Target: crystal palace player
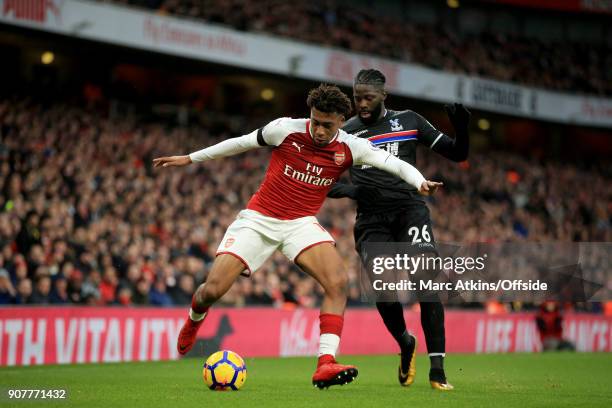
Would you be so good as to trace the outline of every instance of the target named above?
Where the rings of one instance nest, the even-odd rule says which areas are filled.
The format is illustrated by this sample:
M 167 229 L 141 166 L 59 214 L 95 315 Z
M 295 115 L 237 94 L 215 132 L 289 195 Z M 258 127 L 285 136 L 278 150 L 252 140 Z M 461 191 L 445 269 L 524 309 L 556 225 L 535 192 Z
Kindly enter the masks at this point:
M 223 296 L 242 272 L 249 274 L 257 270 L 277 248 L 321 284 L 324 290 L 324 299 L 321 307 L 319 355 L 317 368 L 312 378 L 313 384 L 321 388 L 352 381 L 358 375 L 355 366 L 337 364 L 335 357 L 341 335 L 346 298 L 347 276 L 331 236 L 317 221 L 315 217 L 327 194 L 342 172 L 353 165 L 369 165 L 392 173 L 425 195 L 431 194 L 442 184 L 425 180 L 418 170 L 384 151 L 374 147 L 367 141 L 347 134 L 339 128 L 351 110 L 351 100 L 335 86 L 322 85 L 309 92 L 307 103 L 310 109 L 310 119 L 297 119 L 281 118 L 247 135 L 227 140 L 186 156 L 165 157 L 154 159 L 155 167 L 181 166 L 233 155 L 263 146 L 272 146 L 271 158 L 263 183 L 228 229 L 219 246 L 215 260 L 205 283 L 198 287 L 193 297 L 189 316 L 179 334 L 177 347 L 180 354 L 188 353 L 195 341 L 197 332 L 208 312 L 210 306 Z
M 416 160 L 416 144 L 420 143 L 451 160 L 459 162 L 467 159 L 469 143 L 468 132 L 469 113 L 460 103 L 446 109 L 455 130 L 456 138 L 452 138 L 438 131 L 420 115 L 410 110 L 394 111 L 386 109 L 384 103 L 386 96 L 384 75 L 380 71 L 369 69 L 360 71 L 354 80 L 354 99 L 358 115 L 350 119 L 343 128 L 347 132 L 368 140 L 376 146 L 384 146 L 388 152 L 406 162 L 414 164 Z M 364 262 L 366 256 L 363 245 L 368 242 L 420 242 L 422 249 L 428 241 L 431 252 L 436 252 L 428 208 L 423 200 L 416 194 L 414 187 L 399 178 L 367 165 L 358 165 L 350 169 L 352 185 L 339 183 L 333 186 L 328 195 L 333 198 L 349 197 L 358 201 L 357 218 L 354 230 L 356 248 Z M 453 388 L 446 380 L 443 364 L 445 350 L 444 308 L 436 296 L 421 302 L 421 321 L 431 362 L 430 383 L 434 389 L 449 390 Z M 415 375 L 416 338 L 407 331 L 401 304 L 397 302 L 377 302 L 377 308 L 388 330 L 401 348 L 401 357 L 398 377 L 401 384 L 405 386 L 412 385 Z

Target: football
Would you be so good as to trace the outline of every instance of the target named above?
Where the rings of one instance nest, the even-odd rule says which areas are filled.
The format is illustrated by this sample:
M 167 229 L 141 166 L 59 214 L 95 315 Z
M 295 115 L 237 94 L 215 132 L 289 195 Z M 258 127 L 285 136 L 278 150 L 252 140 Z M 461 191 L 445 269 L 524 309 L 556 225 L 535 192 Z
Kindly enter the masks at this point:
M 206 385 L 212 390 L 219 391 L 232 390 L 237 391 L 244 385 L 247 374 L 246 366 L 243 359 L 237 353 L 227 350 L 224 350 L 216 352 L 209 356 L 204 365 L 203 370 L 203 378 Z

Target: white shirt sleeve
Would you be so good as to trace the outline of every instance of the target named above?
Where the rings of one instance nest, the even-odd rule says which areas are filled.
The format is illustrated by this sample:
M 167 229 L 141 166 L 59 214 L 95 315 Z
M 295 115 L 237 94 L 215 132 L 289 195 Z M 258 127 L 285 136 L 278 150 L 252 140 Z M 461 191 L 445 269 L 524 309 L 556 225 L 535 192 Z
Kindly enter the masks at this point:
M 424 176 L 412 165 L 392 155 L 386 151 L 373 146 L 370 142 L 365 139 L 358 138 L 350 135 L 347 141 L 353 156 L 353 165 L 359 165 L 363 164 L 372 166 L 390 173 L 402 179 L 419 190 L 422 184 L 425 180 Z
M 256 130 L 248 134 L 238 137 L 228 139 L 214 145 L 192 153 L 189 156 L 192 162 L 201 162 L 218 158 L 235 155 L 246 151 L 260 147 L 257 140 L 257 134 L 259 130 Z
M 245 135 L 235 138 L 231 138 L 214 145 L 192 153 L 189 156 L 193 162 L 201 162 L 238 154 L 249 150 L 266 146 L 276 146 L 280 145 L 287 135 L 287 132 L 284 125 L 286 118 L 281 118 L 273 121 L 262 128 Z
M 289 133 L 286 127 L 291 126 L 291 118 L 279 118 L 269 123 L 261 129 L 261 137 L 263 141 L 266 145 L 273 146 L 279 146 L 288 135 Z

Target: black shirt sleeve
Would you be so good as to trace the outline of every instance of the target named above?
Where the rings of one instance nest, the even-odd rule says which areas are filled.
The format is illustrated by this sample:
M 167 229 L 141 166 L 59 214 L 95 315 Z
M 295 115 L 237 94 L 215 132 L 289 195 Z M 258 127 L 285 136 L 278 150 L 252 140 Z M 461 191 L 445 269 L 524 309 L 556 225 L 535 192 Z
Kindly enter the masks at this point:
M 424 118 L 420 115 L 415 113 L 418 129 L 418 140 L 425 145 L 446 158 L 458 162 L 466 160 L 468 156 L 469 146 L 469 139 L 467 131 L 460 130 L 456 130 L 456 137 L 453 138 L 441 132 L 434 127 Z
M 417 113 L 414 113 L 416 120 L 418 135 L 417 135 L 419 142 L 431 148 L 431 147 L 436 141 L 436 140 L 442 133 L 433 126 L 423 117 Z
M 357 197 L 357 188 L 355 185 L 338 182 L 336 182 L 331 188 L 327 194 L 327 197 L 332 198 L 343 198 L 347 197 L 355 200 Z
M 468 158 L 469 144 L 469 138 L 465 135 L 459 135 L 459 132 L 454 139 L 445 134 L 443 134 L 433 146 L 432 150 L 451 160 L 458 162 L 464 161 Z

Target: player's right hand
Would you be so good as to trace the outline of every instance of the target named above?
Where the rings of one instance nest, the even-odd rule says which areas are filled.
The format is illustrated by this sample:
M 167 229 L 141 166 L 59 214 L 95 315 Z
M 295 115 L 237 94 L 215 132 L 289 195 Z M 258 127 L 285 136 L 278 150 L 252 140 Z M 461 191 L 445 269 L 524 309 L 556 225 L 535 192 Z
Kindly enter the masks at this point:
M 436 192 L 438 188 L 442 186 L 444 184 L 441 182 L 437 182 L 426 180 L 421 185 L 419 192 L 420 195 L 428 196 L 432 195 Z
M 182 156 L 176 156 L 162 157 L 153 159 L 154 167 L 169 167 L 173 166 L 180 167 L 188 165 L 192 163 L 191 158 L 187 155 Z

